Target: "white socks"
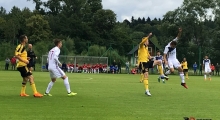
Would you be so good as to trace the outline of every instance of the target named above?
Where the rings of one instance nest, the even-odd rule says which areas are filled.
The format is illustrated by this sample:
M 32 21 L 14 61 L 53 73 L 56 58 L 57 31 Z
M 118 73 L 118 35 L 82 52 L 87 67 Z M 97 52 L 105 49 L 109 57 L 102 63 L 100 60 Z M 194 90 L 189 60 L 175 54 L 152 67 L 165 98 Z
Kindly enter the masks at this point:
M 70 93 L 71 92 L 69 83 L 68 78 L 67 76 L 64 80 L 64 84 L 68 93 Z
M 51 89 L 54 84 L 55 83 L 51 81 L 48 85 L 48 86 L 46 90 L 47 95 L 49 93 Z
M 204 75 L 204 79 L 206 79 L 207 78 L 205 73 Z
M 181 83 L 185 83 L 185 78 L 183 72 L 180 72 L 179 74 L 181 79 Z

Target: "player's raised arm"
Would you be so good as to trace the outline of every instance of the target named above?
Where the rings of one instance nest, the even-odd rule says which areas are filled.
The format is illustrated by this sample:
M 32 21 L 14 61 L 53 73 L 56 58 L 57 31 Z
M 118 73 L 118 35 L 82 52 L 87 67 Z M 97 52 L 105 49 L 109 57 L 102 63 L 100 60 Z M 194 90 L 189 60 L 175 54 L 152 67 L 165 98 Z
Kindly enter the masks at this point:
M 181 36 L 182 34 L 182 28 L 179 28 L 179 32 L 177 36 L 178 40 Z
M 181 37 L 182 33 L 182 28 L 179 28 L 179 31 L 177 37 L 172 41 L 176 41 Z
M 140 44 L 140 45 L 144 45 L 148 40 L 149 37 L 152 36 L 152 32 L 151 34 L 150 32 L 148 36 L 143 38 Z

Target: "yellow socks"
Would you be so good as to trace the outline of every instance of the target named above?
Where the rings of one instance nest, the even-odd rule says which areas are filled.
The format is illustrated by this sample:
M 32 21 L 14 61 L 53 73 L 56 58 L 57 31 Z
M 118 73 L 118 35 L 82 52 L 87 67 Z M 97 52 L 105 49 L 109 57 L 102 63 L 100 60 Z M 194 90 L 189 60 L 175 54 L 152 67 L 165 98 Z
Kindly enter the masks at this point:
M 148 81 L 147 77 L 146 79 L 145 77 L 144 79 L 143 82 L 144 80 L 144 85 L 146 90 L 149 90 Z
M 21 94 L 25 94 L 26 89 L 26 85 L 22 85 L 21 92 Z
M 162 66 L 160 65 L 158 65 L 158 70 L 161 76 L 162 75 L 164 74 L 162 68 Z
M 186 79 L 190 79 L 188 77 L 188 72 L 186 72 L 185 75 L 186 75 Z
M 140 82 L 143 82 L 144 75 L 145 74 L 141 73 Z
M 34 93 L 35 95 L 37 92 L 36 87 L 34 82 L 33 84 L 32 82 L 31 86 Z

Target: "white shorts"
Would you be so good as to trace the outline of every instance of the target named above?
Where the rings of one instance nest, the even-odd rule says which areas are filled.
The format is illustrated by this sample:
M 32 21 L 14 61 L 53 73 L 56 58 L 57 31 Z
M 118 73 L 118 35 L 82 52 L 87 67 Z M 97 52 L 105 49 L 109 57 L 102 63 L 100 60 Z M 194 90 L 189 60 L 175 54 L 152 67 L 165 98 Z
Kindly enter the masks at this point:
M 65 74 L 62 69 L 61 70 L 58 66 L 57 68 L 48 68 L 48 70 L 50 73 L 50 77 L 53 78 L 60 78 L 64 76 L 65 76 Z
M 206 73 L 210 73 L 211 72 L 211 68 L 209 67 L 205 67 L 204 72 Z
M 168 59 L 168 62 L 169 68 L 177 68 L 181 67 L 181 66 L 180 62 L 176 59 Z

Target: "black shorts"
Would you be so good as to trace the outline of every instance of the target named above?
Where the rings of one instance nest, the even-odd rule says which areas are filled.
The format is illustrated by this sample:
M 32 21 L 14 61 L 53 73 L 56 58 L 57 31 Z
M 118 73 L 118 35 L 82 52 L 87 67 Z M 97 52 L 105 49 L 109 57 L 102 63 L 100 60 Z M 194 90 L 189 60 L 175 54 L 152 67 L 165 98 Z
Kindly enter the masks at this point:
M 28 70 L 29 69 L 25 66 L 21 67 L 18 67 L 17 69 L 20 73 L 22 77 L 27 77 L 33 74 Z
M 183 72 L 188 72 L 188 69 L 183 69 Z
M 34 67 L 34 63 L 33 62 L 29 62 L 29 64 L 27 64 L 28 69 L 29 68 Z
M 140 62 L 139 67 L 140 71 L 141 69 L 143 73 L 148 72 L 149 68 L 153 68 L 153 65 L 154 61 L 149 61 L 147 62 Z M 147 68 L 147 72 L 146 70 Z

